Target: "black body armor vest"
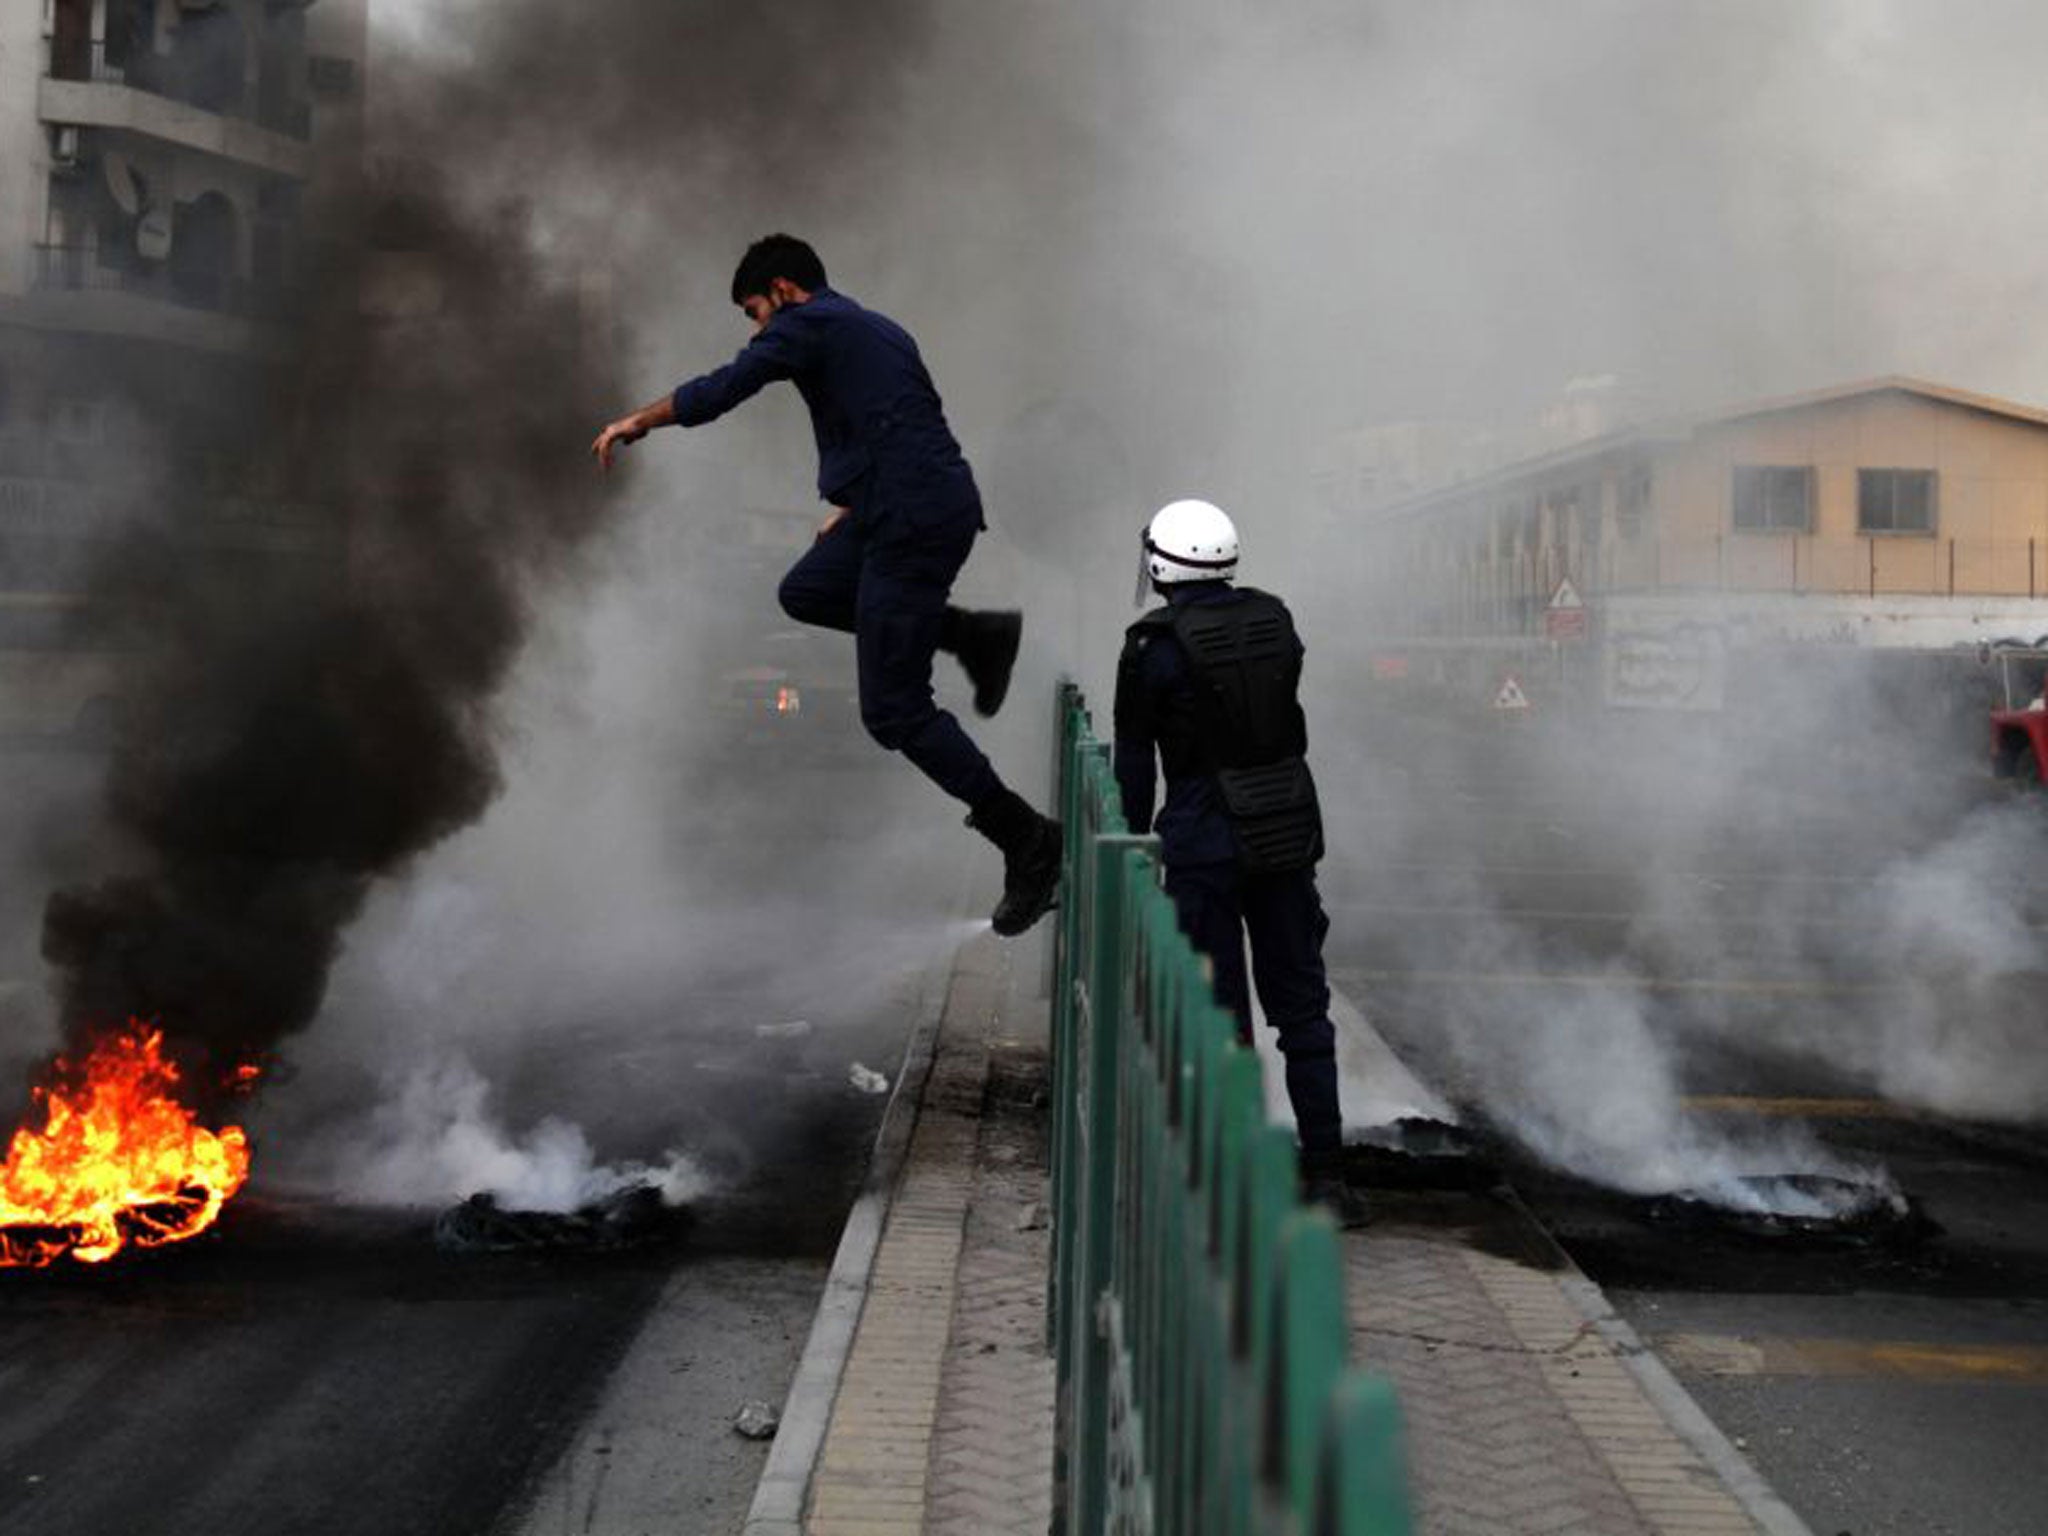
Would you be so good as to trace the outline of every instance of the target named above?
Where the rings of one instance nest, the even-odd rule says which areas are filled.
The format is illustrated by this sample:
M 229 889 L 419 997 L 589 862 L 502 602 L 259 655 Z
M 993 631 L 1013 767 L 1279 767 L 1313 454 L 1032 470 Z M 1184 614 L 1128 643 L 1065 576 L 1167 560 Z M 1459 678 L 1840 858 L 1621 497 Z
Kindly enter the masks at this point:
M 1133 632 L 1171 631 L 1193 672 L 1196 707 L 1194 762 L 1165 762 L 1167 774 L 1194 772 L 1213 774 L 1238 843 L 1241 866 L 1249 873 L 1271 873 L 1311 867 L 1324 853 L 1320 808 L 1305 757 L 1307 731 L 1297 695 L 1302 651 L 1288 609 L 1279 599 L 1255 589 L 1237 588 L 1238 601 L 1171 605 L 1147 613 L 1132 626 Z

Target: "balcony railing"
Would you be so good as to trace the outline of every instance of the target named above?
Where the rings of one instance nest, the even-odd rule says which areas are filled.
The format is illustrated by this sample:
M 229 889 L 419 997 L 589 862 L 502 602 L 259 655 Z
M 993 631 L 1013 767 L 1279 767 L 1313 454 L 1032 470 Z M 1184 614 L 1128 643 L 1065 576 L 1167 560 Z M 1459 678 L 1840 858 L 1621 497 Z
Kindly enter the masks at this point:
M 146 267 L 104 265 L 97 248 L 74 245 L 45 245 L 37 247 L 36 286 L 45 291 L 129 293 L 188 309 L 252 319 L 280 319 L 290 307 L 291 295 L 285 289 L 257 285 L 233 273 L 199 272 L 162 265 Z
M 1566 577 L 1585 600 L 1615 593 L 1702 592 L 1823 597 L 2021 599 L 2048 598 L 2048 538 L 1986 538 L 1874 533 L 1825 535 L 1737 534 L 1682 537 L 1639 536 L 1581 549 L 1574 558 L 1561 549 L 1517 550 L 1504 557 L 1393 568 L 1391 585 L 1374 593 L 1377 604 L 1406 628 L 1455 632 L 1540 633 L 1544 611 Z
M 104 39 L 68 43 L 52 37 L 47 45 L 47 72 L 51 79 L 121 85 L 227 117 L 253 122 L 266 129 L 302 141 L 311 137 L 312 113 L 311 101 L 269 84 L 251 92 L 238 59 L 209 53 L 159 54 L 146 50 L 122 50 L 116 59 Z
M 2029 538 L 1981 539 L 1931 535 L 1875 533 L 1851 535 L 1742 535 L 1642 539 L 1609 547 L 1596 562 L 1594 586 L 1617 591 L 1683 587 L 1750 592 L 1884 596 L 1904 595 L 2037 598 L 2048 594 L 2048 542 Z

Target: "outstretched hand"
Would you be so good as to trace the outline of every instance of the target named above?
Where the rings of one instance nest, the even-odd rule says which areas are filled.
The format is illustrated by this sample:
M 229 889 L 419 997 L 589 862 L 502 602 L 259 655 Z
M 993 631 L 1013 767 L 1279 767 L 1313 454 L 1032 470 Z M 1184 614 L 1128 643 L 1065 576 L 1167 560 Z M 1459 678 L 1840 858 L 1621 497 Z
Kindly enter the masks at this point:
M 609 471 L 618 448 L 639 440 L 654 428 L 675 424 L 676 418 L 672 398 L 665 396 L 607 425 L 593 442 L 591 451 L 602 469 Z
M 612 422 L 606 426 L 593 442 L 591 450 L 602 470 L 609 471 L 615 454 L 620 447 L 638 441 L 647 434 L 648 428 L 636 414 Z

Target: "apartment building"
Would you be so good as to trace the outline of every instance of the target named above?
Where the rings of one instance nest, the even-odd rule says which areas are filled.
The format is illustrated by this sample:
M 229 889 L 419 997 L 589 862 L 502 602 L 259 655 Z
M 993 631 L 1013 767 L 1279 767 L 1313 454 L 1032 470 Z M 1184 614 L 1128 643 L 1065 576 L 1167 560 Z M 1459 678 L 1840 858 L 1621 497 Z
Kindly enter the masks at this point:
M 284 323 L 312 266 L 320 200 L 343 190 L 360 165 L 368 0 L 10 0 L 0 8 L 0 734 L 62 730 L 105 717 L 109 666 L 81 624 L 76 601 L 96 548 L 143 516 L 175 532 L 195 556 L 262 566 L 273 553 L 307 550 L 328 532 L 280 456 L 252 450 L 243 414 L 281 353 Z

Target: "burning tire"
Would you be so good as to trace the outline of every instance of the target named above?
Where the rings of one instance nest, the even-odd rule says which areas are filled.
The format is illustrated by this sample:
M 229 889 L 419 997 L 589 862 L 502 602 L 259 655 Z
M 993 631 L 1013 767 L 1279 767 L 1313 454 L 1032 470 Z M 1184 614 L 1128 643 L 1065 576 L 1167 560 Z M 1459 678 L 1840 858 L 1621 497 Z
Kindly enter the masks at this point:
M 1700 1230 L 1714 1230 L 1762 1240 L 1899 1245 L 1919 1243 L 1940 1232 L 1915 1201 L 1885 1182 L 1816 1174 L 1771 1174 L 1732 1177 L 1707 1187 L 1680 1190 L 1651 1199 L 1647 1214 L 1654 1221 Z

